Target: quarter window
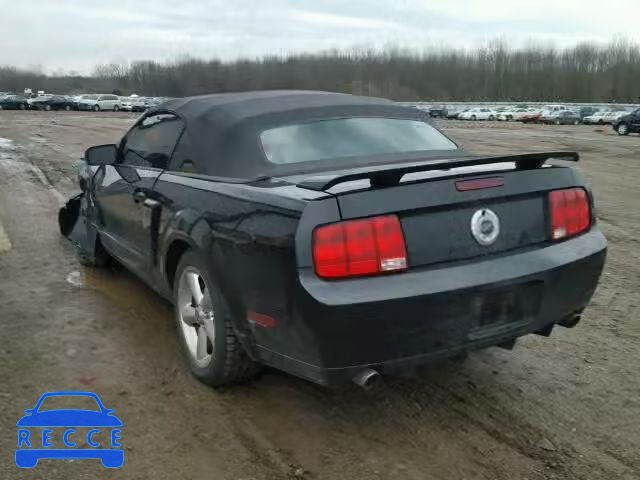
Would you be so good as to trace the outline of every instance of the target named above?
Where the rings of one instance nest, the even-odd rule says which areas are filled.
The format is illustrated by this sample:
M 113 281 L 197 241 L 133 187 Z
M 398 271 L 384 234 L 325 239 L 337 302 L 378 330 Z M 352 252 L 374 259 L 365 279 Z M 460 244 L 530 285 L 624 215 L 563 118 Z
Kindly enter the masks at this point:
M 185 131 L 180 138 L 173 153 L 171 160 L 167 169 L 174 172 L 195 173 L 200 172 L 192 156 L 191 142 L 189 138 L 188 131 Z

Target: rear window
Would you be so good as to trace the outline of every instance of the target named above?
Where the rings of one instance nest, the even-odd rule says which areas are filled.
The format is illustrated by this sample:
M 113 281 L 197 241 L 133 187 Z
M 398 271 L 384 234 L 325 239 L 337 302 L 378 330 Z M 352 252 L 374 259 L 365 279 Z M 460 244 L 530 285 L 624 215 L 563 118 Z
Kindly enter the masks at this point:
M 308 123 L 276 127 L 262 132 L 260 138 L 263 149 L 268 160 L 273 163 L 284 164 L 325 160 L 347 157 L 355 157 L 439 150 L 456 150 L 457 146 L 450 140 L 429 124 L 418 120 L 387 118 L 344 118 L 324 120 Z

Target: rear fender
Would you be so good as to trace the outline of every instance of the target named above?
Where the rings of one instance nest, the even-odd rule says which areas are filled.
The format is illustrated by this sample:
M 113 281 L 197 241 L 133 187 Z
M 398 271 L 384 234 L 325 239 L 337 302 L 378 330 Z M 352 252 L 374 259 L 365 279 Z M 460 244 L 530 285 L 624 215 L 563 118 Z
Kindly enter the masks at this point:
M 252 359 L 258 359 L 254 338 L 247 319 L 246 309 L 241 299 L 241 295 L 232 283 L 228 281 L 229 276 L 225 274 L 223 266 L 225 264 L 222 251 L 216 247 L 216 242 L 211 228 L 207 220 L 202 217 L 201 213 L 194 210 L 186 209 L 176 213 L 166 225 L 162 234 L 161 251 L 159 262 L 162 277 L 165 281 L 170 292 L 172 291 L 167 270 L 167 255 L 172 245 L 177 241 L 185 242 L 198 256 L 206 262 L 208 273 L 214 280 L 220 289 L 224 298 L 225 305 L 223 307 L 227 312 L 235 333 L 246 351 Z

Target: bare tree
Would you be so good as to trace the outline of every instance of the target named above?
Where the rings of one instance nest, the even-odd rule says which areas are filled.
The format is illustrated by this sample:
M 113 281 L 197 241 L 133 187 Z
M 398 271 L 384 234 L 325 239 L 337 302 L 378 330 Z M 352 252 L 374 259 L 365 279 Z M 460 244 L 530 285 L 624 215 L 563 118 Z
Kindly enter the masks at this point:
M 230 91 L 293 88 L 323 90 L 379 96 L 408 101 L 520 101 L 635 102 L 640 100 L 640 45 L 620 37 L 605 45 L 582 43 L 566 49 L 558 49 L 550 45 L 531 44 L 519 49 L 511 49 L 505 40 L 497 39 L 474 50 L 461 50 L 446 48 L 430 48 L 420 52 L 392 47 L 382 50 L 361 47 L 344 50 L 332 50 L 316 54 L 271 55 L 256 59 L 240 59 L 228 62 L 181 57 L 171 62 L 137 61 L 132 63 L 116 62 L 96 66 L 89 77 L 68 74 L 44 75 L 40 67 L 23 70 L 10 67 L 0 67 L 0 90 L 20 91 L 25 87 L 65 93 L 115 91 L 153 96 L 181 96 Z

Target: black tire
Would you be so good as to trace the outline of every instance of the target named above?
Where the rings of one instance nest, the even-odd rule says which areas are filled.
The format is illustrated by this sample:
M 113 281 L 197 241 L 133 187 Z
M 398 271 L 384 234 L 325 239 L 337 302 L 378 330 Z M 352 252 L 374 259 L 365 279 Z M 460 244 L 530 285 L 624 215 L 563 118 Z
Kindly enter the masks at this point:
M 616 132 L 621 136 L 625 136 L 629 134 L 630 133 L 630 129 L 628 125 L 623 122 L 616 126 Z
M 49 104 L 45 105 L 44 110 L 47 111 L 51 111 L 52 109 L 51 105 L 47 105 Z
M 202 382 L 211 386 L 216 387 L 245 381 L 255 377 L 261 369 L 260 365 L 252 361 L 249 357 L 235 334 L 228 306 L 217 283 L 210 274 L 205 263 L 192 251 L 188 251 L 182 255 L 174 276 L 173 296 L 174 312 L 178 337 L 185 356 L 195 377 Z M 215 336 L 211 359 L 207 366 L 200 366 L 196 364 L 187 346 L 181 326 L 181 319 L 178 304 L 180 283 L 183 273 L 189 267 L 193 267 L 199 272 L 203 279 L 211 297 L 213 305 Z
M 64 109 L 66 110 L 64 111 L 69 111 L 71 110 L 71 106 L 70 105 L 66 105 Z
M 113 110 L 114 112 L 118 112 L 120 109 L 121 108 L 117 105 L 115 105 Z
M 19 110 L 24 110 L 26 109 L 25 104 L 21 103 L 19 106 Z
M 555 123 L 555 125 L 561 125 L 561 121 L 560 120 L 556 120 Z
M 99 104 L 98 106 L 97 104 L 93 106 L 92 110 L 95 112 L 99 112 L 101 110 Z
M 597 125 L 604 125 L 604 121 L 601 119 L 599 119 L 597 123 L 599 124 Z
M 490 115 L 488 119 L 490 121 L 494 121 L 495 119 L 496 118 L 492 115 Z
M 477 119 L 476 115 L 472 115 L 471 118 L 472 121 L 476 121 Z

